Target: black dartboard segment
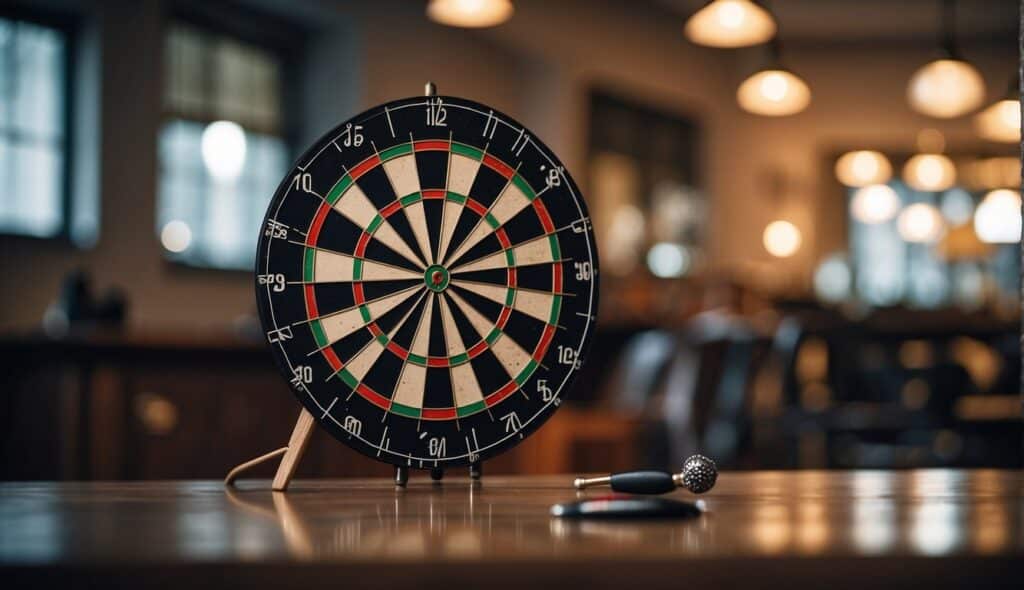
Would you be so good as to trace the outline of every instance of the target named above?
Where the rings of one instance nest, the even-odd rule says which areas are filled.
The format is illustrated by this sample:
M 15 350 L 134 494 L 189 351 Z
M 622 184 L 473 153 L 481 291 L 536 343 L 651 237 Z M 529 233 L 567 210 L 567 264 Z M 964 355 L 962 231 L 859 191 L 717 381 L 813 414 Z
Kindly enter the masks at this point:
M 419 97 L 400 100 L 369 110 L 334 129 L 307 151 L 280 185 L 267 212 L 258 247 L 256 292 L 261 321 L 277 362 L 304 407 L 334 436 L 362 453 L 388 463 L 421 468 L 470 464 L 508 449 L 540 426 L 560 404 L 584 358 L 597 307 L 597 254 L 586 207 L 576 185 L 555 156 L 524 126 L 487 106 L 454 97 Z

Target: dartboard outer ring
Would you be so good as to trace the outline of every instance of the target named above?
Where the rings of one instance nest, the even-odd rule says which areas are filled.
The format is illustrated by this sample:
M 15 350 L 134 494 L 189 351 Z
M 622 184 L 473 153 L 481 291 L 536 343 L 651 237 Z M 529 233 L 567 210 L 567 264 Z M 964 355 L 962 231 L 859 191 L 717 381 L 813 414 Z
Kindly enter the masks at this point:
M 478 464 L 511 448 L 536 431 L 564 401 L 586 357 L 594 330 L 598 303 L 598 257 L 587 208 L 579 188 L 551 150 L 519 122 L 490 107 L 454 96 L 404 98 L 368 109 L 324 134 L 297 160 L 276 191 L 261 225 L 255 272 L 258 314 L 274 360 L 295 396 L 316 421 L 342 443 L 371 458 L 399 466 L 426 469 Z M 386 167 L 390 158 L 413 157 L 415 182 L 422 183 L 421 149 L 443 151 L 448 159 L 444 187 L 417 186 L 425 213 L 429 198 L 440 199 L 443 208 L 441 227 L 416 249 L 416 233 L 400 235 L 424 269 L 423 295 L 389 333 L 379 327 L 388 312 L 366 315 L 368 308 L 391 295 L 373 301 L 363 294 L 370 280 L 364 273 L 376 263 L 367 254 L 367 243 L 377 239 L 380 226 L 401 221 L 394 212 L 401 210 L 408 220 L 420 221 L 409 212 L 421 201 L 400 194 L 399 185 L 409 180 Z M 443 341 L 453 346 L 445 331 L 465 309 L 459 331 L 470 324 L 478 303 L 468 304 L 469 296 L 487 293 L 466 276 L 483 263 L 472 255 L 494 236 L 500 243 L 498 252 L 507 257 L 508 295 L 495 324 L 501 331 L 494 340 L 477 330 L 481 340 L 465 351 L 438 355 L 428 335 L 429 357 L 413 354 L 417 342 L 398 344 L 406 319 L 416 316 L 419 323 L 431 308 L 449 323 L 442 327 Z M 369 224 L 354 224 L 363 233 L 354 255 L 346 248 L 328 249 L 322 245 L 324 220 L 341 212 L 340 203 L 374 171 L 384 171 L 393 193 L 387 206 L 374 203 L 377 214 Z M 310 279 L 311 259 L 338 259 L 333 252 L 353 258 L 350 284 L 365 325 L 335 341 L 328 341 L 325 325 L 349 310 L 316 311 L 324 284 Z M 440 375 L 435 365 L 447 367 L 452 407 L 430 407 L 425 397 L 445 388 L 424 386 L 419 407 L 398 403 L 406 374 Z M 498 341 L 520 342 L 504 332 L 539 321 L 539 343 L 530 351 L 526 370 L 498 355 Z M 383 398 L 364 384 L 381 359 L 396 349 L 403 365 L 392 394 Z M 471 368 L 481 401 L 460 405 L 453 376 L 458 365 Z M 449 232 L 443 221 L 451 203 L 462 204 L 458 219 L 474 213 L 480 216 L 469 235 L 456 240 L 458 227 Z M 551 293 L 536 293 L 516 281 L 526 270 L 551 267 Z M 505 175 L 508 184 L 488 203 L 474 200 L 477 185 L 486 185 L 480 174 Z M 454 192 L 454 160 L 478 159 L 478 169 L 462 194 Z M 498 372 L 477 368 L 490 354 L 510 376 L 506 387 L 484 391 L 483 381 Z M 542 234 L 521 240 L 509 239 L 520 218 L 528 218 L 536 210 Z M 380 342 L 384 351 L 359 379 L 347 369 L 376 342 Z M 366 328 L 371 341 L 345 361 L 332 350 Z M 525 247 L 538 241 L 550 242 L 550 260 L 536 263 L 515 254 L 529 255 Z M 524 302 L 524 294 L 553 302 L 548 325 Z M 503 218 L 513 197 L 502 199 L 514 183 L 530 202 Z M 293 321 L 300 288 L 308 317 Z M 474 233 L 486 221 L 490 233 L 473 243 Z M 286 214 L 310 221 L 285 224 Z M 553 379 L 540 379 L 558 360 Z M 373 191 L 359 189 L 370 199 L 385 198 Z M 435 147 L 447 134 L 447 150 Z M 439 111 L 448 124 L 436 125 Z M 300 247 L 306 255 L 287 254 Z M 361 130 L 362 148 L 354 144 Z M 565 250 L 581 256 L 561 257 Z M 444 251 L 445 236 L 452 241 Z

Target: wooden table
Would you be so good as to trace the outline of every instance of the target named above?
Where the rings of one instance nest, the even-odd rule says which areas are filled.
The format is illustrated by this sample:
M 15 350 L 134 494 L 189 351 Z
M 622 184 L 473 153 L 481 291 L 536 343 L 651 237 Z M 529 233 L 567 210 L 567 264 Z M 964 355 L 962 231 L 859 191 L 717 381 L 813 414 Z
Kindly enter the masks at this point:
M 367 587 L 489 588 L 558 586 L 572 590 L 596 587 L 757 588 L 796 583 L 803 587 L 860 588 L 887 585 L 926 588 L 1020 583 L 1024 575 L 1024 473 L 1006 471 L 927 470 L 903 472 L 763 472 L 722 474 L 717 487 L 705 497 L 708 513 L 693 521 L 567 521 L 549 517 L 549 505 L 577 497 L 566 476 L 486 477 L 480 485 L 456 477 L 439 484 L 415 477 L 407 489 L 397 490 L 386 480 L 297 481 L 288 494 L 270 493 L 268 481 L 245 481 L 231 492 L 212 481 L 124 483 L 0 483 L 0 578 L 5 584 L 83 587 L 279 586 L 328 588 Z

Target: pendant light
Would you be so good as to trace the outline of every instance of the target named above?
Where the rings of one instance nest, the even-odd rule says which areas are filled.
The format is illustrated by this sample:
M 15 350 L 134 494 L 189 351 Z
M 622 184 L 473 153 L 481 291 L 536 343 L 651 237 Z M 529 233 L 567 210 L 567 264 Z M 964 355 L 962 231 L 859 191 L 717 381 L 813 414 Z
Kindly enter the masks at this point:
M 850 212 L 854 219 L 866 224 L 876 224 L 885 222 L 893 218 L 899 210 L 901 203 L 900 199 L 894 189 L 884 184 L 877 184 L 860 188 L 855 192 L 850 202 Z
M 897 228 L 900 235 L 905 241 L 915 243 L 931 243 L 936 241 L 945 233 L 945 227 L 943 219 L 937 208 L 929 203 L 915 203 L 904 208 L 897 219 Z
M 918 148 L 921 152 L 911 157 L 903 167 L 903 180 L 912 188 L 919 191 L 934 192 L 943 191 L 953 186 L 956 181 L 956 168 L 951 159 L 941 153 L 946 145 L 941 133 L 933 129 L 924 129 L 918 135 Z
M 954 41 L 955 7 L 955 0 L 942 0 L 942 20 L 940 42 L 941 53 L 940 57 L 919 68 L 912 76 L 909 82 L 907 91 L 910 104 L 917 112 L 937 118 L 954 118 L 965 114 L 979 107 L 984 100 L 985 94 L 984 80 L 978 71 L 972 65 L 960 58 Z
M 943 191 L 953 186 L 956 179 L 956 172 L 954 164 L 947 156 L 938 153 L 916 154 L 908 160 L 904 167 L 903 176 L 908 185 L 917 190 L 931 192 Z
M 853 187 L 863 187 L 886 183 L 892 177 L 892 168 L 888 158 L 880 152 L 871 150 L 858 150 L 845 153 L 836 161 L 835 170 L 837 179 L 846 186 Z
M 1008 143 L 1019 143 L 1021 139 L 1021 105 L 1018 94 L 1018 85 L 1016 75 L 1011 82 L 1005 96 L 976 115 L 974 119 L 974 126 L 979 136 L 989 141 Z
M 750 46 L 767 42 L 775 35 L 777 28 L 775 20 L 766 9 L 749 0 L 713 0 L 690 17 L 685 24 L 684 31 L 687 38 L 695 44 L 719 48 L 733 48 Z
M 482 28 L 496 26 L 508 20 L 514 12 L 514 8 L 510 0 L 431 0 L 426 9 L 427 16 L 432 20 L 444 25 L 467 28 Z
M 751 75 L 741 83 L 737 91 L 737 100 L 741 108 L 751 113 L 766 116 L 785 116 L 799 113 L 807 107 L 811 99 L 811 93 L 807 84 L 792 72 L 781 65 L 779 57 L 781 49 L 777 38 L 772 41 L 769 48 L 770 56 L 768 65 Z

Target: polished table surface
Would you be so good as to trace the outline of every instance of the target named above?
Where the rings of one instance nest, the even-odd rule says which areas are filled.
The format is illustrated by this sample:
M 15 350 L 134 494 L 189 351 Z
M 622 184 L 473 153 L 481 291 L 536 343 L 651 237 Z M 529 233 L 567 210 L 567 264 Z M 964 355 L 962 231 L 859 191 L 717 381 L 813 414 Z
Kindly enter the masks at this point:
M 296 481 L 288 493 L 271 493 L 267 481 L 244 481 L 232 491 L 215 482 L 0 483 L 0 577 L 27 585 L 59 583 L 138 586 L 218 585 L 332 587 L 359 585 L 377 587 L 532 586 L 720 588 L 747 584 L 757 588 L 781 581 L 835 587 L 898 585 L 924 587 L 1021 583 L 1024 575 L 1024 474 L 1017 471 L 895 471 L 722 473 L 716 488 L 703 497 L 707 512 L 695 521 L 565 521 L 548 515 L 552 503 L 603 495 L 602 491 L 575 492 L 570 476 L 486 477 L 479 483 L 452 477 L 440 483 L 414 477 L 404 490 L 384 480 Z M 672 496 L 693 498 L 683 491 Z

